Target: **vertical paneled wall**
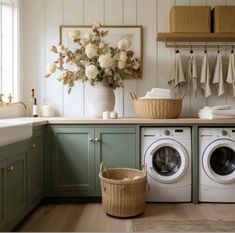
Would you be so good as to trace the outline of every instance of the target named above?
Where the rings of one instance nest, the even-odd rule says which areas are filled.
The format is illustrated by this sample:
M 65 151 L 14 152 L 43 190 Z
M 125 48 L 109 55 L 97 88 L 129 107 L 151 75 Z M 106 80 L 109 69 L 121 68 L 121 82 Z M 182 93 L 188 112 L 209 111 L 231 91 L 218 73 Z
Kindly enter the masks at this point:
M 202 5 L 235 4 L 234 0 L 124 0 L 21 0 L 21 96 L 27 104 L 31 88 L 35 88 L 40 104 L 47 103 L 52 104 L 56 109 L 57 116 L 67 116 L 86 117 L 86 102 L 87 98 L 86 89 L 86 85 L 81 82 L 77 82 L 70 95 L 67 94 L 66 89 L 54 78 L 44 80 L 45 66 L 54 60 L 54 56 L 50 51 L 51 44 L 58 44 L 59 38 L 59 25 L 63 24 L 70 25 L 88 25 L 95 21 L 99 21 L 104 25 L 143 25 L 143 79 L 139 80 L 125 80 L 124 88 L 115 91 L 116 99 L 116 103 L 115 108 L 118 112 L 120 117 L 133 117 L 135 116 L 129 96 L 130 91 L 136 92 L 138 96 L 142 96 L 153 87 L 161 87 L 168 88 L 169 75 L 174 56 L 174 50 L 165 48 L 164 43 L 156 43 L 156 36 L 157 32 L 168 32 L 168 18 L 169 10 L 172 5 Z M 184 97 L 182 116 L 187 117 L 196 116 L 198 109 L 205 105 L 229 104 L 234 105 L 234 100 L 231 89 L 227 87 L 227 94 L 221 97 L 212 96 L 205 100 L 202 91 L 198 89 L 197 98 Z M 195 54 L 197 55 L 198 73 L 200 73 L 200 69 L 203 53 L 203 49 L 196 49 Z M 217 50 L 208 50 L 211 61 L 211 67 L 214 64 Z M 229 50 L 221 50 L 226 66 Z M 183 60 L 187 61 L 189 50 L 181 50 Z

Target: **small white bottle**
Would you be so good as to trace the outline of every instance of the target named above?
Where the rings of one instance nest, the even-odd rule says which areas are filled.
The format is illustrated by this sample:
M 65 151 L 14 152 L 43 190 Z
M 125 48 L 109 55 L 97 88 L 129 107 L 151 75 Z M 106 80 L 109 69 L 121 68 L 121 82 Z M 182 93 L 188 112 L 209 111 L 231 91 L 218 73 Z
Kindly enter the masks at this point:
M 38 99 L 34 98 L 33 111 L 33 117 L 38 117 L 38 109 L 37 100 Z

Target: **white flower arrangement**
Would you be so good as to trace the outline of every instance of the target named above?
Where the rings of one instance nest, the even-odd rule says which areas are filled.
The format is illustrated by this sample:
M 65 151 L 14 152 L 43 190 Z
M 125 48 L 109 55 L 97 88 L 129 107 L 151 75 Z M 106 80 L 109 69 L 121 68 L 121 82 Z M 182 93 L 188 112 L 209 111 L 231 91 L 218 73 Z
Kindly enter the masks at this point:
M 123 86 L 123 80 L 126 78 L 139 78 L 141 74 L 141 65 L 139 60 L 134 58 L 134 52 L 130 50 L 131 45 L 131 41 L 126 38 L 120 40 L 115 48 L 112 47 L 104 40 L 109 31 L 100 31 L 101 24 L 95 22 L 92 26 L 92 31 L 81 35 L 80 30 L 74 30 L 69 33 L 69 38 L 75 42 L 78 46 L 75 51 L 72 51 L 62 45 L 57 46 L 52 46 L 51 51 L 58 54 L 58 59 L 47 67 L 46 77 L 49 77 L 58 70 L 62 72 L 57 79 L 63 82 L 63 84 L 68 86 L 68 93 L 70 93 L 72 88 L 77 80 L 89 81 L 92 86 L 97 82 L 103 82 L 104 85 L 107 85 L 115 89 Z

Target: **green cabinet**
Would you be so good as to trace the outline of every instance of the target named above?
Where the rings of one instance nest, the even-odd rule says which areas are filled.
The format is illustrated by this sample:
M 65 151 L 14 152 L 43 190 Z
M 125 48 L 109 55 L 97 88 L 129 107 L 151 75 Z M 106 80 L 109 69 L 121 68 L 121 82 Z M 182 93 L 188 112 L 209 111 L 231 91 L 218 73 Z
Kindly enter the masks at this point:
M 95 126 L 85 126 L 72 125 L 68 126 L 62 125 L 53 125 L 52 130 L 51 167 L 52 167 L 52 195 L 75 196 L 99 196 L 99 177 L 98 179 L 100 161 L 103 161 L 107 167 L 129 167 L 134 168 L 139 167 L 139 132 L 138 127 L 115 126 Z
M 13 157 L 9 158 L 7 162 L 7 176 L 6 180 L 7 180 L 6 188 L 7 210 L 7 220 L 9 224 L 25 210 L 27 206 L 26 199 L 26 152 L 24 152 L 13 156 Z
M 52 152 L 52 191 L 57 194 L 59 193 L 63 195 L 86 195 L 90 193 L 94 192 L 94 167 L 95 163 L 94 150 L 94 145 L 91 141 L 94 133 L 92 128 L 66 127 L 61 127 L 53 127 Z
M 28 194 L 28 205 L 31 206 L 35 205 L 42 199 L 43 195 L 43 142 L 43 130 L 41 129 L 37 129 L 39 130 L 34 130 L 33 135 L 33 136 L 29 141 L 29 148 L 27 156 L 27 178 L 28 186 L 27 184 Z
M 7 223 L 6 216 L 6 187 L 5 189 L 6 183 L 6 161 L 0 161 L 0 230 L 4 228 L 5 227 Z

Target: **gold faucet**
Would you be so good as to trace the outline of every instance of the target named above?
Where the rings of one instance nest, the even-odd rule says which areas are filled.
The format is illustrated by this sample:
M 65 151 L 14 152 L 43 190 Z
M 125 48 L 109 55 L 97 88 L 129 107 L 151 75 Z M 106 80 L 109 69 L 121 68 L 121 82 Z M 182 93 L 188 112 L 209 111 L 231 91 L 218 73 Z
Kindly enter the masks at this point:
M 5 105 L 5 106 L 16 105 L 20 104 L 21 105 L 26 109 L 26 105 L 22 102 L 18 102 L 12 103 L 12 100 L 13 98 L 11 94 L 9 94 L 8 98 L 8 102 L 3 102 L 2 98 L 4 95 L 5 94 L 0 94 L 0 106 Z

